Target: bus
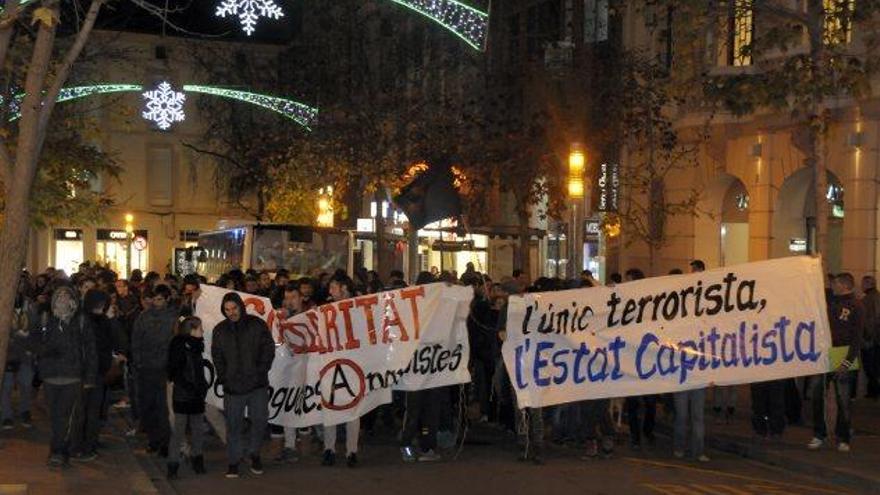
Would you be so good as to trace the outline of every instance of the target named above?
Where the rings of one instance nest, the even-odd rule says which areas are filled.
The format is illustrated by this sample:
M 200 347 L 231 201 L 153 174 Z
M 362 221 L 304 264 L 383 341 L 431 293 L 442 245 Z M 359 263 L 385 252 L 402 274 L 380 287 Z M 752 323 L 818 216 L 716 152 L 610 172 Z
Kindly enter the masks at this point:
M 292 277 L 309 276 L 315 270 L 331 273 L 339 268 L 351 273 L 352 251 L 353 244 L 350 232 L 338 229 L 284 224 L 252 224 L 200 233 L 198 243 L 197 272 L 213 283 L 223 274 L 234 269 L 276 272 L 281 269 L 287 269 Z

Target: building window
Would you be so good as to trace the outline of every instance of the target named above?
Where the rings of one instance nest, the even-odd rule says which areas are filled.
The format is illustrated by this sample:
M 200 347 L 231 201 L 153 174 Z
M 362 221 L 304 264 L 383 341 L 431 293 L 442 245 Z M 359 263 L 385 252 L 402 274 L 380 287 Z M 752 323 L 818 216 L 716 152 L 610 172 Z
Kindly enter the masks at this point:
M 850 43 L 852 34 L 851 21 L 855 6 L 855 0 L 823 0 L 824 20 L 824 43 L 829 46 Z
M 173 203 L 173 149 L 169 146 L 149 146 L 147 153 L 147 183 L 148 203 L 154 206 L 171 206 Z
M 754 13 L 751 0 L 730 0 L 728 4 L 727 26 L 726 49 L 727 65 L 736 66 L 747 66 L 752 65 L 751 47 L 754 31 Z
M 608 40 L 609 30 L 609 0 L 584 0 L 584 43 L 594 43 Z

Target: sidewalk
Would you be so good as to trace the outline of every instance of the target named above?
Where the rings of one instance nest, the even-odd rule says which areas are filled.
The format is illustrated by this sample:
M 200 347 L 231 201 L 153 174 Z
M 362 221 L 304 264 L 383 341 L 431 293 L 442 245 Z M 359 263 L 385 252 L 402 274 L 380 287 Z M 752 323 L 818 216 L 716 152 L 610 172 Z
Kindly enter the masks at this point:
M 124 436 L 124 425 L 118 413 L 110 410 L 108 423 L 102 430 L 100 441 L 104 446 L 99 451 L 99 459 L 88 463 L 72 463 L 72 467 L 61 470 L 50 470 L 46 465 L 50 432 L 45 406 L 41 394 L 33 402 L 33 413 L 34 428 L 27 430 L 17 424 L 14 430 L 0 431 L 0 494 L 52 495 L 70 493 L 95 494 L 103 493 L 154 494 L 160 493 L 137 461 Z
M 749 387 L 743 385 L 737 389 L 738 397 L 735 417 L 729 423 L 716 421 L 711 410 L 711 390 L 707 397 L 706 426 L 706 443 L 709 448 L 735 454 L 761 462 L 805 474 L 822 476 L 830 483 L 843 485 L 860 493 L 880 493 L 880 406 L 880 402 L 859 398 L 853 402 L 853 426 L 855 433 L 852 439 L 852 450 L 848 453 L 837 452 L 836 444 L 828 443 L 817 451 L 809 451 L 806 446 L 813 436 L 809 402 L 804 402 L 804 421 L 802 425 L 788 425 L 780 441 L 765 440 L 755 436 L 752 430 L 750 418 L 751 409 Z M 671 432 L 668 422 L 664 429 Z

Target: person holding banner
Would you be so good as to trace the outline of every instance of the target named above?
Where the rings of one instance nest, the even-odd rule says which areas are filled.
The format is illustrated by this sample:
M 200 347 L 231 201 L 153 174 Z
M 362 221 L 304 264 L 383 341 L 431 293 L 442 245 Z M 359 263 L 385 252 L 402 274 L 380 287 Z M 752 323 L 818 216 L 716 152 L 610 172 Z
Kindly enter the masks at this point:
M 825 412 L 825 395 L 829 386 L 833 386 L 837 410 L 835 433 L 839 452 L 850 452 L 851 425 L 850 382 L 852 378 L 851 371 L 857 369 L 857 359 L 860 354 L 864 324 L 864 306 L 854 295 L 855 279 L 850 273 L 842 273 L 832 278 L 832 288 L 834 297 L 829 305 L 829 317 L 831 325 L 832 346 L 836 348 L 845 348 L 845 357 L 836 363 L 832 353 L 832 372 L 812 377 L 811 396 L 813 407 L 814 437 L 808 444 L 809 450 L 817 450 L 823 445 L 827 436 L 827 428 Z
M 282 318 L 286 320 L 304 311 L 304 300 L 303 296 L 295 282 L 288 282 L 283 289 L 283 299 L 279 313 Z M 279 454 L 274 460 L 278 463 L 289 463 L 297 461 L 296 452 L 296 442 L 297 428 L 285 426 L 283 429 L 283 443 L 282 448 Z
M 358 462 L 357 455 L 360 427 L 360 418 L 357 418 L 345 423 L 346 433 L 346 443 L 347 465 L 351 468 L 355 468 Z M 354 288 L 352 279 L 344 274 L 336 274 L 329 284 L 329 293 L 332 301 L 339 301 L 353 297 Z M 325 426 L 324 435 L 324 450 L 322 462 L 322 466 L 331 466 L 335 464 L 336 451 L 337 429 L 338 425 Z
M 530 461 L 539 465 L 544 464 L 543 451 L 544 430 L 543 409 L 530 407 L 521 408 L 515 403 L 516 425 L 517 434 L 522 437 L 523 451 L 519 458 L 520 461 Z M 508 301 L 509 297 L 520 296 L 524 293 L 523 285 L 516 279 L 509 279 L 502 282 L 501 289 L 504 296 L 504 302 L 499 314 L 498 323 L 499 339 L 502 343 L 507 339 Z M 500 369 L 506 371 L 503 364 Z M 512 388 L 511 384 L 508 388 Z
M 706 393 L 706 387 L 678 392 L 674 394 L 675 417 L 674 424 L 674 457 L 683 459 L 685 452 L 685 443 L 690 429 L 690 435 L 691 455 L 701 462 L 711 461 L 704 451 L 705 430 L 704 413 Z M 692 273 L 705 272 L 705 263 L 701 260 L 693 260 L 690 264 Z
M 258 317 L 247 314 L 244 304 L 238 293 L 230 292 L 223 297 L 221 307 L 224 320 L 217 324 L 213 330 L 211 352 L 218 383 L 223 386 L 223 396 L 227 431 L 227 451 L 228 463 L 227 478 L 239 478 L 239 464 L 243 456 L 241 442 L 246 409 L 250 425 L 250 440 L 247 451 L 251 459 L 250 472 L 256 475 L 263 474 L 260 452 L 268 423 L 268 377 L 275 355 L 275 345 L 266 323 Z

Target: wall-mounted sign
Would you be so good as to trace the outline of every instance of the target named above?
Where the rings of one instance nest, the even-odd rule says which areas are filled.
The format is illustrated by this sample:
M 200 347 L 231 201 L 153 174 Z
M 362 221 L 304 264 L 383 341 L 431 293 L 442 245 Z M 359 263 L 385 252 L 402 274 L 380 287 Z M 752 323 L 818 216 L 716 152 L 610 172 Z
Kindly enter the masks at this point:
M 790 252 L 799 253 L 803 253 L 807 252 L 807 240 L 804 238 L 790 238 L 789 248 Z
M 97 241 L 111 241 L 124 242 L 129 238 L 129 234 L 125 230 L 109 229 L 97 229 Z M 143 237 L 145 240 L 148 239 L 148 234 L 147 230 L 136 230 L 134 233 L 135 237 Z
M 587 236 L 598 236 L 600 232 L 600 220 L 585 220 L 585 232 Z
M 138 251 L 142 251 L 146 249 L 148 244 L 147 239 L 141 236 L 136 236 L 132 242 L 132 247 Z
M 55 229 L 54 234 L 55 240 L 66 241 L 81 241 L 83 238 L 83 231 L 79 229 Z
M 620 185 L 619 172 L 619 165 L 615 163 L 602 163 L 600 167 L 598 180 L 599 192 L 597 210 L 605 212 L 614 212 L 618 211 L 619 186 Z

